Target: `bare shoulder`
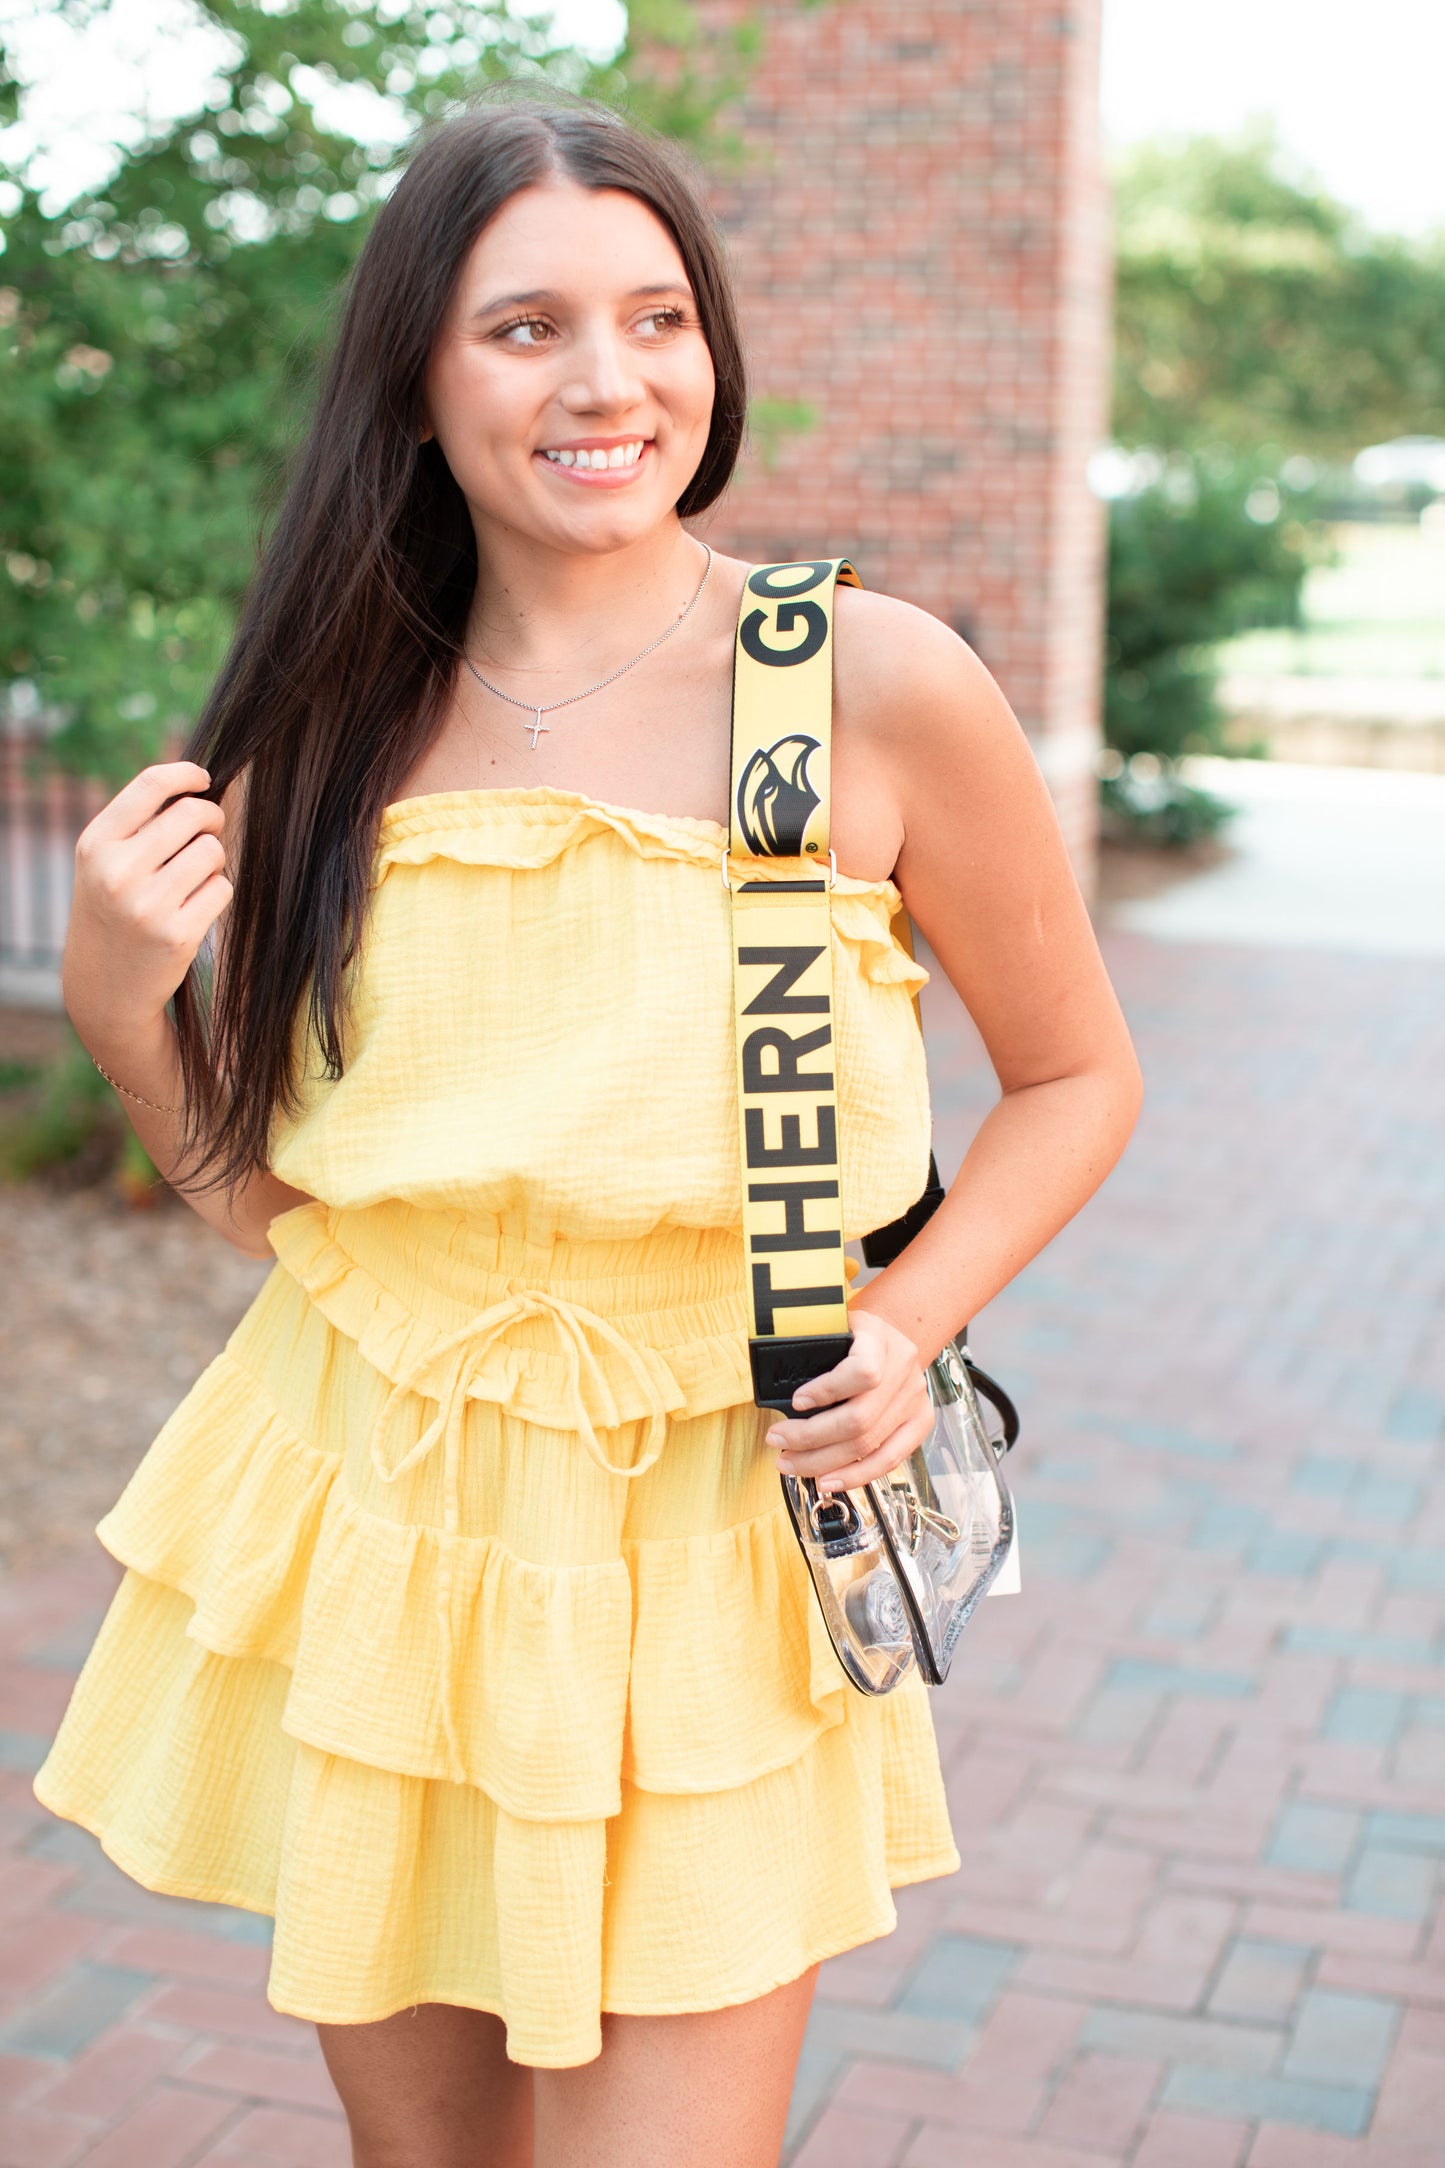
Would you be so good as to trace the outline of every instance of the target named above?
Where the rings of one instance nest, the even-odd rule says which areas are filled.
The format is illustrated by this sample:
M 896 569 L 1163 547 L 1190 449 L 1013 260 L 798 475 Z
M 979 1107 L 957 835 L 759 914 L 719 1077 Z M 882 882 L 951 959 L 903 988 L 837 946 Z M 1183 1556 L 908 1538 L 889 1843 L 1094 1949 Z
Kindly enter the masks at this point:
M 864 688 L 874 674 L 882 681 L 901 669 L 913 677 L 946 671 L 974 653 L 962 639 L 938 617 L 916 605 L 880 591 L 839 585 L 834 596 L 838 669 Z
M 895 785 L 900 805 L 940 787 L 949 794 L 964 778 L 1000 761 L 1011 768 L 1021 758 L 1031 762 L 1024 733 L 998 683 L 974 649 L 951 628 L 929 612 L 896 597 L 872 591 L 841 588 L 837 592 L 835 676 L 838 719 L 861 760 Z
M 886 595 L 846 590 L 838 595 L 836 661 L 840 711 L 846 706 L 848 755 L 869 793 L 870 817 L 897 825 L 892 877 L 940 967 L 974 1020 L 1004 1092 L 1105 1068 L 1122 1072 L 1133 1058 L 1047 786 L 1020 722 L 985 663 L 956 633 L 926 612 Z

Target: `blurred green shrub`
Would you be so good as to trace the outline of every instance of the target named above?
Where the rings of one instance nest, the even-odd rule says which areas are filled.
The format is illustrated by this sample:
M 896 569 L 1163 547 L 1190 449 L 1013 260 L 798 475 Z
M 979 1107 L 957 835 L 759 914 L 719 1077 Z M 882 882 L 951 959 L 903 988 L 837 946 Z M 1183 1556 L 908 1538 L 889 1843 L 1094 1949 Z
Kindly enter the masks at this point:
M 761 464 L 765 472 L 772 473 L 776 470 L 779 455 L 784 443 L 813 431 L 817 422 L 817 409 L 808 402 L 761 397 L 750 400 L 748 415 L 748 437 L 757 446 Z
M 1188 752 L 1224 751 L 1213 647 L 1248 627 L 1298 624 L 1304 571 L 1327 554 L 1309 493 L 1285 486 L 1290 473 L 1346 462 L 1365 444 L 1405 433 L 1445 431 L 1445 239 L 1413 241 L 1367 231 L 1358 217 L 1290 163 L 1266 123 L 1227 140 L 1205 137 L 1137 146 L 1116 169 L 1115 444 L 1134 453 L 1138 482 L 1110 504 L 1103 797 L 1106 830 L 1166 843 L 1192 842 L 1222 826 L 1229 809 L 1183 782 L 1176 763 Z
M 1238 809 L 1218 796 L 1184 780 L 1172 764 L 1144 751 L 1126 759 L 1106 748 L 1100 779 L 1101 833 L 1104 839 L 1172 849 L 1188 848 L 1214 837 L 1234 816 Z
M 1224 750 L 1215 643 L 1253 626 L 1297 624 L 1304 574 L 1321 549 L 1294 505 L 1287 517 L 1280 484 L 1222 454 L 1156 462 L 1154 479 L 1115 498 L 1110 504 L 1104 702 L 1105 760 L 1100 781 L 1106 833 L 1131 833 L 1141 840 L 1172 846 L 1191 844 L 1218 831 L 1231 816 L 1226 803 L 1186 782 L 1177 770 L 1182 755 Z
M 1287 508 L 1287 495 L 1274 480 L 1225 456 L 1179 456 L 1159 465 L 1154 479 L 1113 499 L 1110 505 L 1106 628 L 1105 743 L 1125 756 L 1145 751 L 1173 761 L 1185 753 L 1222 750 L 1214 644 L 1253 626 L 1298 624 L 1303 579 L 1321 545 L 1312 545 L 1298 500 Z
M 47 1175 L 69 1186 L 108 1181 L 129 1204 L 143 1205 L 158 1201 L 167 1186 L 124 1117 L 114 1090 L 101 1076 L 73 1031 L 67 1029 L 65 1046 L 46 1062 L 0 1061 L 0 1180 L 19 1181 Z

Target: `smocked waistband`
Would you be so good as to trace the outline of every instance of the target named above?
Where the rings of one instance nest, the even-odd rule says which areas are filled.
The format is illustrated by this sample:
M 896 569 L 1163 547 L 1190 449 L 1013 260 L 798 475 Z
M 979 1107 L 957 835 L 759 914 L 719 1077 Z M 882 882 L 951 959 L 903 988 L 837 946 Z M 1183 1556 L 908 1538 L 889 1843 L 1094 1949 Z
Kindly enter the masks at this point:
M 526 1419 L 572 1429 L 578 1414 L 577 1352 L 558 1322 L 572 1316 L 591 1348 L 582 1389 L 588 1423 L 601 1429 L 667 1412 L 694 1415 L 751 1400 L 740 1230 L 665 1227 L 639 1240 L 537 1243 L 484 1216 L 426 1210 L 399 1202 L 343 1211 L 316 1201 L 277 1216 L 268 1233 L 276 1257 L 321 1311 L 391 1381 L 435 1398 L 435 1366 L 465 1348 L 465 1397 L 495 1400 Z

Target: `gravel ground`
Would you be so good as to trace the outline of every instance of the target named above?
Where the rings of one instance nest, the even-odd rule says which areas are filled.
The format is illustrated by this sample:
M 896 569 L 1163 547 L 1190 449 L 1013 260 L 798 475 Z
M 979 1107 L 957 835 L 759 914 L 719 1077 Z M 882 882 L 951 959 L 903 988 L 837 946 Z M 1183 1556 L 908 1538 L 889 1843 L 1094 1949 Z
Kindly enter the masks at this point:
M 35 1182 L 0 1189 L 0 1379 L 0 1571 L 29 1571 L 93 1540 L 94 1524 L 115 1499 L 156 1432 L 227 1337 L 271 1268 L 234 1250 L 168 1192 L 149 1210 L 128 1208 L 99 1187 L 61 1193 Z

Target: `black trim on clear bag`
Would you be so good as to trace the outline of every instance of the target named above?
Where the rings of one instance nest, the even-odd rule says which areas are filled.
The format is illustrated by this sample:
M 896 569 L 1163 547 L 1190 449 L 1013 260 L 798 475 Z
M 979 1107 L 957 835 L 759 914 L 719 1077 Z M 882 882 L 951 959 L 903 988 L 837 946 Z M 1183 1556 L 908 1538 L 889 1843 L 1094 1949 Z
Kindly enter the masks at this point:
M 1000 1450 L 1007 1453 L 1016 1444 L 1020 1431 L 1020 1418 L 1015 1404 L 1007 1392 L 987 1373 L 978 1366 L 965 1345 L 960 1345 L 960 1353 L 976 1394 L 991 1405 L 1000 1418 L 1003 1425 Z
M 946 1674 L 935 1656 L 926 1621 L 909 1576 L 903 1564 L 888 1517 L 879 1503 L 876 1483 L 870 1482 L 864 1486 L 907 1617 L 916 1662 L 927 1684 L 935 1687 L 944 1683 Z

